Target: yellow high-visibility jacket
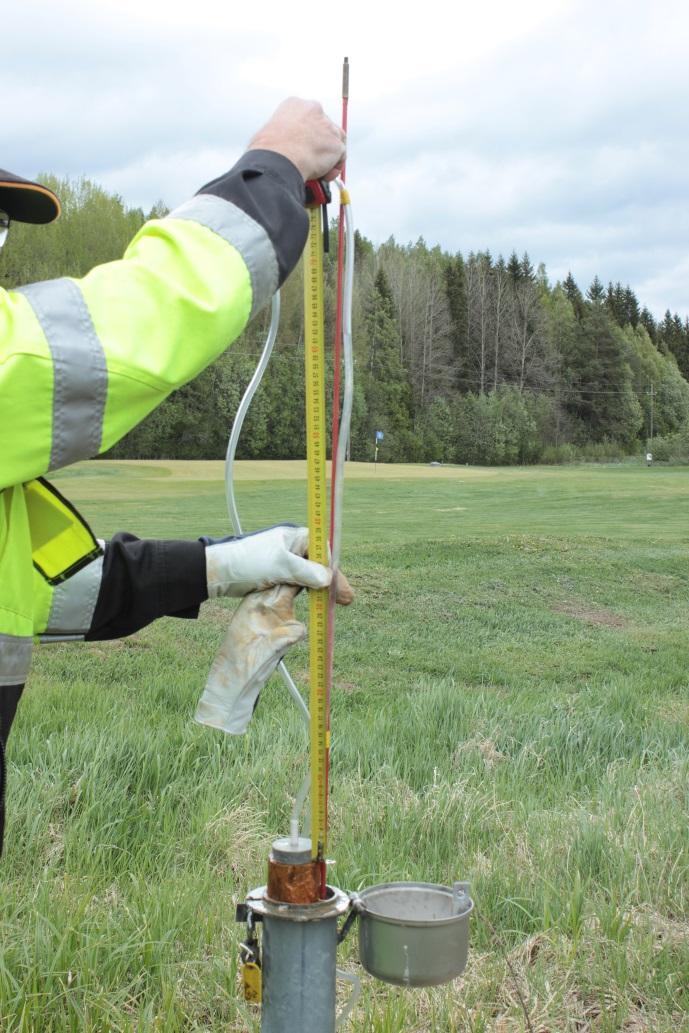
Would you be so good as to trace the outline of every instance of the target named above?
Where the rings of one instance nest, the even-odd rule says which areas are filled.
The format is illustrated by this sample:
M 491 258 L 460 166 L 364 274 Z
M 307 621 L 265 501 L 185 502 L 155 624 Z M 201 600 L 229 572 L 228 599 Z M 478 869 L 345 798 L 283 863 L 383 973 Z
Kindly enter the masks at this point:
M 166 218 L 147 223 L 131 243 L 122 260 L 97 267 L 81 280 L 63 278 L 0 293 L 0 687 L 22 685 L 28 671 L 32 642 L 37 635 L 79 635 L 88 630 L 99 589 L 102 560 L 101 548 L 79 517 L 38 478 L 48 472 L 107 450 L 174 390 L 194 377 L 234 340 L 292 270 L 303 248 L 307 232 L 303 179 L 289 160 L 269 151 L 249 151 L 229 173 L 212 182 Z

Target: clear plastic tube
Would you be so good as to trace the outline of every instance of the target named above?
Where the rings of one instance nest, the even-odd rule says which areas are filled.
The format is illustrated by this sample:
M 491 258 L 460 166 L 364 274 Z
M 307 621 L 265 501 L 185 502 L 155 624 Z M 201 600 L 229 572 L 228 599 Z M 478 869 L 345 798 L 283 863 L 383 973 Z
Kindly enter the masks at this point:
M 225 460 L 225 492 L 228 512 L 236 535 L 243 534 L 236 504 L 233 479 L 236 450 L 246 414 L 256 391 L 261 382 L 275 343 L 279 326 L 280 314 L 280 294 L 278 290 L 272 298 L 271 309 L 271 320 L 268 335 L 258 364 L 251 380 L 240 402 L 231 430 Z
M 298 792 L 292 809 L 290 823 L 296 822 L 298 828 L 301 821 L 301 816 L 310 791 L 311 781 L 311 775 L 309 770 L 302 783 Z M 303 831 L 304 835 L 308 836 L 310 829 L 310 811 L 307 809 L 304 816 Z
M 362 988 L 360 978 L 354 973 L 349 973 L 337 967 L 336 972 L 337 979 L 348 982 L 352 985 L 352 990 L 346 1003 L 336 1020 L 336 1028 L 339 1028 L 349 1016 L 360 998 Z
M 342 523 L 342 506 L 345 462 L 349 438 L 353 398 L 353 354 L 352 331 L 352 311 L 354 260 L 354 239 L 351 203 L 343 205 L 346 235 L 343 311 L 343 343 L 344 379 L 343 402 L 338 445 L 333 501 L 335 512 L 333 528 L 332 557 L 331 561 L 334 568 L 339 568 L 341 549 Z M 341 181 L 337 179 L 336 184 L 341 191 L 346 190 Z
M 235 498 L 233 474 L 237 446 L 247 411 L 261 382 L 273 350 L 279 326 L 280 314 L 280 295 L 277 291 L 272 299 L 271 310 L 271 320 L 268 335 L 258 364 L 250 382 L 246 389 L 239 406 L 232 427 L 225 459 L 225 491 L 228 513 L 236 534 L 240 536 L 243 532 Z M 282 660 L 277 667 L 288 690 L 299 710 L 307 728 L 311 725 L 308 708 Z

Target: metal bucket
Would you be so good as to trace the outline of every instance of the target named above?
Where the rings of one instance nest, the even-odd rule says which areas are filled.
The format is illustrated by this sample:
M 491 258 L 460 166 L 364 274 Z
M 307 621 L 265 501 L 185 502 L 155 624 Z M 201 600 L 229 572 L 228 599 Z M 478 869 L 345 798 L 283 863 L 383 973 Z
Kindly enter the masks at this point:
M 359 945 L 361 965 L 374 977 L 393 984 L 407 986 L 426 986 L 446 983 L 460 975 L 466 966 L 468 950 L 469 917 L 473 908 L 468 883 L 455 883 L 452 887 L 416 882 L 398 882 L 378 885 L 365 890 L 353 897 L 353 904 L 359 915 Z

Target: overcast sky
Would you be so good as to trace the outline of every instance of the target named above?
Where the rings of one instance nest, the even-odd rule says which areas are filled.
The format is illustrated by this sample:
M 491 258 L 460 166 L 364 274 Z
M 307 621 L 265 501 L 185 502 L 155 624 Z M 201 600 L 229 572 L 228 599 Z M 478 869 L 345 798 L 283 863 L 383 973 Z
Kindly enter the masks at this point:
M 251 135 L 288 93 L 320 99 L 331 116 L 340 120 L 341 57 L 350 56 L 351 74 L 348 178 L 357 228 L 377 243 L 391 236 L 404 243 L 419 238 L 453 251 L 529 252 L 533 263 L 544 262 L 553 281 L 571 272 L 584 290 L 594 276 L 631 284 L 641 301 L 660 317 L 667 307 L 689 315 L 689 5 L 679 0 L 480 0 L 423 4 L 333 4 L 251 3 L 205 0 L 175 5 L 172 0 L 59 0 L 53 4 L 23 0 L 3 9 L 1 70 L 3 139 L 0 166 L 30 177 L 43 170 L 71 176 L 85 175 L 146 209 L 159 198 L 174 206 L 233 163 Z M 308 24 L 319 10 L 323 24 Z

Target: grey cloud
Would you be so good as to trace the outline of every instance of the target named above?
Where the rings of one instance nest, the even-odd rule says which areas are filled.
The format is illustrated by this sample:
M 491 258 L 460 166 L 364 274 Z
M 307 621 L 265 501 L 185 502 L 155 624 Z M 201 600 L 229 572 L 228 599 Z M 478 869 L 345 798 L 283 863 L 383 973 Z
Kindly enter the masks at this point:
M 438 240 L 451 250 L 489 248 L 493 253 L 528 250 L 534 261 L 544 261 L 555 279 L 571 270 L 585 287 L 596 272 L 603 280 L 630 282 L 658 315 L 668 306 L 689 311 L 689 288 L 682 281 L 689 229 L 686 169 L 689 165 L 687 64 L 677 40 L 654 50 L 654 39 L 644 34 L 645 16 L 627 8 L 623 29 L 613 33 L 603 10 L 589 21 L 582 12 L 579 24 L 558 43 L 552 27 L 485 62 L 480 70 L 460 71 L 450 83 L 431 78 L 409 90 L 388 119 L 378 110 L 379 131 L 369 122 L 363 145 L 382 167 L 384 180 L 403 183 L 403 190 L 390 190 L 398 238 Z M 382 205 L 370 214 L 374 239 L 389 235 Z M 653 10 L 654 23 L 662 23 L 662 11 Z M 662 283 L 667 284 L 667 298 L 662 300 Z
M 407 46 L 417 60 L 399 60 L 397 44 L 405 41 L 398 26 L 394 48 L 374 47 L 359 58 L 353 49 L 349 178 L 358 226 L 371 239 L 426 240 L 452 250 L 527 251 L 557 279 L 570 269 L 583 287 L 594 276 L 630 283 L 658 315 L 668 306 L 688 313 L 687 256 L 689 76 L 684 50 L 689 14 L 673 0 L 598 4 L 577 1 L 528 33 L 490 49 L 482 39 L 481 58 L 472 59 L 472 37 L 457 38 L 457 60 L 434 71 L 428 39 L 416 53 L 411 25 Z M 193 16 L 174 22 L 144 5 L 135 21 L 105 4 L 88 10 L 74 0 L 56 8 L 24 3 L 8 11 L 3 24 L 11 44 L 0 67 L 5 132 L 0 165 L 31 175 L 42 169 L 72 175 L 87 174 L 144 209 L 160 197 L 174 205 L 236 158 L 253 130 L 289 88 L 270 67 L 279 34 L 267 17 L 250 29 Z M 265 79 L 247 75 L 246 62 L 259 62 Z M 383 87 L 357 93 L 358 81 Z
M 74 15 L 66 20 L 52 7 L 41 14 L 41 32 L 34 32 L 31 5 L 13 10 L 2 30 L 14 43 L 0 65 L 0 88 L 5 99 L 3 163 L 30 171 L 48 167 L 93 175 L 114 165 L 138 161 L 144 156 L 225 143 L 236 153 L 276 101 L 271 90 L 246 98 L 227 53 L 227 32 L 213 34 L 208 25 L 190 19 L 188 27 L 139 25 L 96 8 L 86 21 Z M 243 46 L 252 48 L 252 35 L 244 35 Z M 232 98 L 242 97 L 242 103 L 229 103 Z

